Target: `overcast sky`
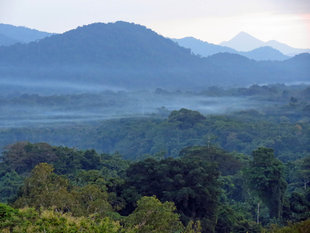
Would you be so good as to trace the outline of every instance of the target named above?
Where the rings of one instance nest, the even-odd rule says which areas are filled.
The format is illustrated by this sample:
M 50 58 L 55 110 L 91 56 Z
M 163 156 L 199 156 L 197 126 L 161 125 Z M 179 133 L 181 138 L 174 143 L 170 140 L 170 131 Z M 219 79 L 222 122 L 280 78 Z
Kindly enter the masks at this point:
M 79 26 L 96 22 L 112 22 L 120 20 L 142 24 L 167 37 L 179 38 L 187 36 L 192 36 L 208 42 L 217 43 L 230 39 L 242 30 L 264 41 L 277 40 L 295 47 L 310 48 L 310 0 L 108 0 L 0 0 L 0 22 L 10 24 L 29 27 L 50 32 L 63 32 Z

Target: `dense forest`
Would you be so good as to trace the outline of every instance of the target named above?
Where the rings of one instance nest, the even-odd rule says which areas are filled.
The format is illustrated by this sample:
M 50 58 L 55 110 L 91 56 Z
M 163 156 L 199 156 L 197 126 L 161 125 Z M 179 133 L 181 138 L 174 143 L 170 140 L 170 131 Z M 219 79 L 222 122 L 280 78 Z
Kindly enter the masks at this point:
M 133 115 L 91 121 L 73 120 L 69 122 L 59 121 L 47 122 L 35 127 L 29 123 L 14 127 L 2 127 L 0 132 L 3 149 L 0 161 L 0 232 L 189 232 L 232 232 L 236 233 L 249 232 L 309 232 L 310 226 L 310 91 L 309 86 L 287 86 L 283 85 L 265 86 L 254 85 L 248 88 L 224 89 L 213 87 L 199 93 L 171 92 L 159 88 L 154 92 L 149 102 L 163 98 L 194 98 L 205 101 L 202 97 L 241 97 L 258 104 L 249 108 L 233 109 L 211 113 L 206 110 L 199 111 L 183 108 L 176 110 L 157 104 L 143 114 L 127 110 Z M 11 95 L 1 97 L 2 109 L 7 109 L 11 106 L 24 106 L 26 110 L 23 114 L 42 105 L 57 109 L 67 110 L 79 103 L 79 108 L 86 112 L 90 109 L 109 109 L 109 103 L 121 109 L 138 99 L 136 95 L 124 92 L 104 92 L 106 93 L 44 96 L 38 95 Z M 2 120 L 9 121 L 9 116 L 2 115 Z M 95 105 L 87 106 L 91 101 Z
M 284 163 L 274 157 L 274 150 L 261 147 L 254 150 L 251 156 L 227 152 L 212 145 L 188 147 L 183 149 L 177 158 L 163 158 L 161 154 L 146 157 L 137 161 L 123 160 L 120 155 L 99 154 L 92 150 L 82 151 L 65 147 L 58 147 L 43 143 L 32 144 L 24 142 L 11 145 L 4 151 L 0 167 L 1 177 L 0 184 L 1 202 L 10 204 L 1 204 L 1 228 L 3 232 L 73 232 L 77 231 L 88 232 L 285 232 L 307 232 L 299 229 L 309 229 L 310 205 L 309 176 L 310 156 L 290 162 Z

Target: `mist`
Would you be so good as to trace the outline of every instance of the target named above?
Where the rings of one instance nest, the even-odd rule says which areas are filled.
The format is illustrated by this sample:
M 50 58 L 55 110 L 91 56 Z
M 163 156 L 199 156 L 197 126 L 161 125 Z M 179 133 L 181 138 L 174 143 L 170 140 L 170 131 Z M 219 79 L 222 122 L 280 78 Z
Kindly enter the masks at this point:
M 171 111 L 184 108 L 196 110 L 206 115 L 211 114 L 224 114 L 251 109 L 259 110 L 265 107 L 271 106 L 271 102 L 251 96 L 211 96 L 201 93 L 191 93 L 178 91 L 174 92 L 170 92 L 159 89 L 155 91 L 128 91 L 112 89 L 97 87 L 93 88 L 89 87 L 82 89 L 82 86 L 76 86 L 76 89 L 67 89 L 64 85 L 62 90 L 56 94 L 48 95 L 43 95 L 35 93 L 27 93 L 21 94 L 17 92 L 5 95 L 0 98 L 0 128 L 28 127 L 40 127 L 46 125 L 51 125 L 69 123 L 78 123 L 100 121 L 104 120 L 134 117 L 156 117 L 160 118 L 167 117 Z M 67 92 L 64 94 L 60 93 L 63 91 Z M 53 94 L 53 89 L 49 91 Z

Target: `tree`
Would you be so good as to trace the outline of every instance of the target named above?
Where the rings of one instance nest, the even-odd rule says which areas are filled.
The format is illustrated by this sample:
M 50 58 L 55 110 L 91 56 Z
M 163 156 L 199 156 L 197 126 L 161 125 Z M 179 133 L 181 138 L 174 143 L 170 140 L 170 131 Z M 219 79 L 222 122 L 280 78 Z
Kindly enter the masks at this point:
M 307 190 L 307 185 L 310 181 L 310 156 L 305 157 L 302 161 L 302 163 L 300 167 L 301 168 L 299 172 L 299 175 L 301 179 L 303 182 L 304 190 Z
M 261 147 L 263 148 L 259 148 L 252 153 L 254 159 L 250 162 L 249 167 L 246 173 L 246 178 L 247 176 L 249 186 L 258 196 L 266 205 L 269 209 L 269 213 L 271 218 L 281 218 L 282 214 L 282 210 L 284 199 L 284 195 L 287 185 L 286 181 L 283 177 L 283 164 L 279 160 L 274 157 L 274 153 L 272 149 L 265 148 Z
M 21 142 L 8 146 L 3 153 L 3 162 L 8 165 L 10 169 L 15 170 L 18 174 L 27 173 L 33 169 L 37 164 L 44 162 L 48 163 L 56 161 L 58 158 L 53 147 L 46 143 L 39 143 L 33 144 L 26 142 Z
M 17 195 L 18 189 L 22 186 L 23 182 L 23 178 L 20 176 L 14 171 L 11 171 L 6 173 L 2 177 L 0 174 L 0 202 L 6 202 L 13 198 Z
M 9 206 L 0 203 L 0 232 L 25 232 L 29 233 L 44 232 L 60 232 L 64 233 L 81 232 L 89 232 L 112 233 L 135 233 L 122 227 L 118 221 L 114 221 L 107 217 L 103 218 L 93 215 L 86 217 L 74 217 L 67 213 L 66 214 L 54 211 L 42 209 L 38 212 L 31 208 L 14 209 Z
M 158 161 L 153 159 L 149 159 L 133 164 L 128 168 L 125 186 L 122 193 L 124 198 L 128 202 L 127 211 L 130 212 L 133 208 L 133 201 L 142 196 L 151 195 L 156 195 L 162 201 L 172 201 L 174 202 L 181 217 L 182 222 L 186 224 L 191 220 L 200 220 L 204 232 L 213 232 L 216 222 L 216 214 L 218 206 L 218 197 L 220 192 L 218 179 L 219 173 L 216 165 L 196 158 L 191 159 L 186 157 L 181 159 L 173 159 L 171 158 Z
M 161 203 L 155 196 L 149 197 L 144 196 L 137 203 L 137 207 L 133 213 L 129 215 L 125 221 L 126 225 L 129 229 L 133 229 L 137 233 L 146 233 L 144 232 L 153 233 L 168 233 L 179 232 L 183 230 L 184 228 L 180 220 L 179 219 L 179 215 L 175 213 L 176 208 L 173 202 L 167 202 Z
M 195 124 L 203 122 L 206 118 L 207 117 L 205 117 L 197 111 L 188 110 L 188 109 L 183 108 L 178 111 L 172 111 L 168 118 L 169 123 L 170 122 L 174 122 L 178 123 L 179 127 L 182 129 L 190 128 L 194 126 Z
M 56 206 L 56 208 L 63 211 L 67 211 L 71 209 L 71 206 L 74 206 L 74 199 L 72 195 L 68 192 L 68 188 L 69 184 L 67 179 L 64 178 L 53 173 L 54 167 L 46 163 L 40 163 L 31 171 L 31 175 L 25 180 L 24 184 L 21 189 L 20 195 L 14 204 L 17 207 L 22 207 L 29 206 L 34 207 L 38 209 L 42 207 L 48 208 L 46 207 Z
M 89 184 L 83 187 L 73 186 L 69 185 L 69 181 L 63 177 L 53 173 L 53 167 L 46 163 L 40 163 L 32 171 L 30 176 L 25 180 L 24 185 L 21 189 L 20 195 L 13 205 L 17 207 L 24 207 L 29 206 L 37 209 L 44 208 L 49 208 L 53 207 L 56 211 L 63 212 L 70 212 L 75 216 L 87 216 L 91 214 L 97 214 L 100 216 L 107 216 L 112 210 L 112 208 L 108 201 L 108 194 L 105 187 L 100 187 L 96 184 Z M 98 181 L 100 185 L 103 183 Z

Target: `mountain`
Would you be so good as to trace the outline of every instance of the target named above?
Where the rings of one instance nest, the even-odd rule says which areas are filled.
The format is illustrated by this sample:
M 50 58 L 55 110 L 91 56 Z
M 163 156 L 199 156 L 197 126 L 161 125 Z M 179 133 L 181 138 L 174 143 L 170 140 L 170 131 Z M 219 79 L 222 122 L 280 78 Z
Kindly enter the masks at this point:
M 4 45 L 5 46 L 10 45 L 16 43 L 30 43 L 28 42 L 39 40 L 48 36 L 52 35 L 51 33 L 43 32 L 37 30 L 19 26 L 15 26 L 7 24 L 0 24 L 0 45 Z M 6 38 L 6 40 L 2 39 L 2 37 Z
M 280 60 L 278 61 L 284 60 L 289 58 L 289 56 L 286 56 L 277 50 L 272 48 L 272 47 L 267 46 L 258 48 L 247 52 L 240 52 L 231 48 L 224 46 L 217 45 L 202 41 L 192 37 L 184 37 L 186 38 L 178 39 L 171 39 L 174 41 L 180 45 L 180 46 L 191 49 L 191 50 L 194 54 L 199 55 L 203 57 L 207 57 L 213 55 L 217 53 L 224 53 L 222 52 L 237 54 L 244 56 L 248 58 L 253 59 L 258 61 L 267 60 Z
M 65 32 L 65 33 L 51 36 L 36 42 L 32 42 L 28 44 L 19 44 L 15 45 L 11 48 L 1 48 L 0 61 L 16 63 L 35 64 L 95 64 L 108 66 L 112 66 L 116 63 L 123 62 L 128 65 L 147 65 L 152 63 L 164 66 L 173 63 L 177 64 L 187 62 L 192 62 L 189 60 L 198 60 L 198 58 L 190 55 L 190 50 L 181 48 L 172 41 L 161 36 L 143 26 L 133 24 L 119 21 L 119 22 L 106 24 L 102 23 L 96 23 Z
M 302 53 L 310 53 L 310 49 L 304 49 L 294 48 L 285 44 L 274 40 L 271 40 L 264 43 L 266 44 L 264 45 L 272 47 L 280 51 L 284 54 L 288 55 L 289 56 L 293 56 Z
M 220 45 L 229 47 L 236 50 L 246 52 L 244 51 L 248 51 L 256 49 L 260 47 L 264 47 L 268 46 L 278 50 L 285 55 L 289 56 L 293 56 L 302 53 L 310 53 L 310 49 L 304 49 L 294 48 L 283 43 L 273 40 L 272 40 L 265 42 L 258 39 L 245 32 L 240 32 L 240 33 L 231 39 L 231 40 L 220 43 Z
M 238 51 L 249 51 L 264 46 L 264 42 L 254 37 L 249 34 L 244 32 L 241 32 L 238 34 L 230 40 L 228 41 L 222 42 L 220 45 L 229 47 L 234 49 Z
M 20 42 L 7 36 L 2 34 L 0 34 L 0 46 L 7 46 Z
M 253 59 L 259 61 L 269 60 L 272 61 L 282 61 L 287 59 L 290 58 L 290 57 L 283 54 L 279 51 L 269 46 L 263 46 L 265 47 L 260 47 L 256 49 L 246 52 L 239 52 L 238 54 L 245 56 L 248 58 Z
M 249 85 L 255 83 L 298 81 L 309 81 L 310 60 L 307 56 L 294 60 L 295 66 L 291 66 L 290 59 L 285 62 L 272 62 L 268 61 L 258 62 L 236 54 L 220 53 L 204 58 L 192 54 L 190 49 L 181 47 L 171 40 L 166 38 L 143 26 L 125 22 L 107 23 L 100 23 L 90 24 L 61 34 L 55 35 L 27 44 L 16 44 L 9 47 L 0 47 L 0 82 L 8 85 L 14 83 L 31 86 L 45 84 L 50 86 L 69 85 L 95 86 L 97 88 L 104 85 L 129 89 L 161 88 L 172 89 L 200 89 L 214 85 L 226 86 L 243 85 Z
M 237 51 L 231 48 L 224 46 L 217 45 L 210 43 L 191 37 L 184 37 L 186 38 L 176 39 L 171 39 L 174 41 L 180 45 L 180 46 L 191 49 L 191 50 L 194 54 L 204 56 L 202 57 L 207 57 L 213 55 L 217 53 L 225 53 L 223 52 L 232 53 L 238 53 Z

